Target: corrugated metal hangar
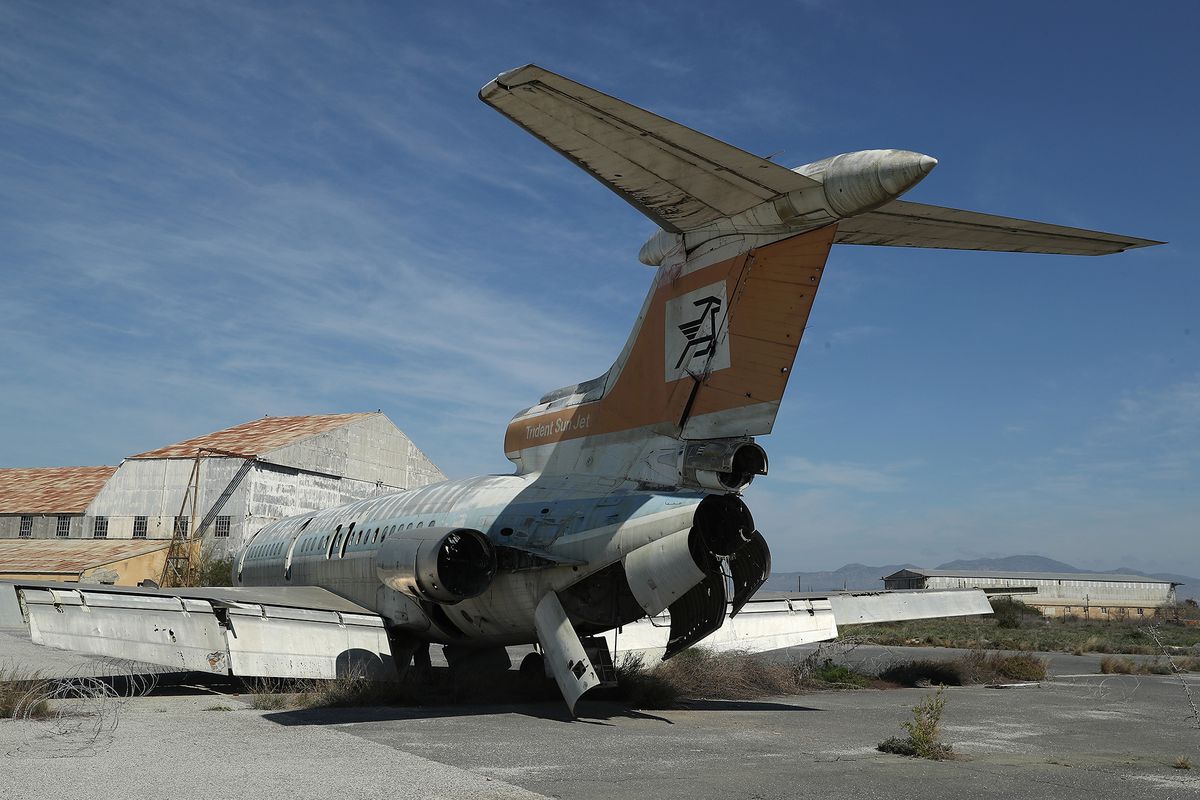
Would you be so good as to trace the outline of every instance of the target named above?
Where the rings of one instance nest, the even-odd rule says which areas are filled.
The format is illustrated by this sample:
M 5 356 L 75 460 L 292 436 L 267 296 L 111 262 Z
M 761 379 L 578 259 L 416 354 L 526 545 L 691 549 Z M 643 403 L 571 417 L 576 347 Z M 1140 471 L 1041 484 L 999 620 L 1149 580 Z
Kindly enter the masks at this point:
M 417 487 L 445 480 L 444 474 L 381 412 L 264 418 L 128 457 L 119 466 L 30 469 L 0 469 L 0 540 L 59 540 L 66 539 L 169 540 L 175 531 L 202 535 L 216 553 L 236 551 L 251 535 L 269 522 L 306 511 L 347 503 L 384 492 Z M 0 574 L 36 566 L 53 557 L 53 550 L 30 549 L 26 564 L 9 547 L 0 553 Z
M 995 589 L 1012 589 L 1015 598 L 1049 616 L 1073 616 L 1098 619 L 1154 616 L 1161 608 L 1173 606 L 1177 603 L 1175 587 L 1181 584 L 1167 580 L 1135 575 L 1110 574 L 1018 572 L 996 571 L 988 572 L 907 568 L 884 577 L 885 589 L 924 589 L 979 588 L 988 589 L 990 595 L 1003 594 Z

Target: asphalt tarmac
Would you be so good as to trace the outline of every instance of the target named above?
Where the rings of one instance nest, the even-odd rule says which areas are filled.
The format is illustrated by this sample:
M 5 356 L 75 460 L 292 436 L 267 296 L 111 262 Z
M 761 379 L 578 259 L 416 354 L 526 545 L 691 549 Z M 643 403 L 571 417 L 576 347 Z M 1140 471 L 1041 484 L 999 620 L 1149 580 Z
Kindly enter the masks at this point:
M 1177 676 L 1098 676 L 1098 656 L 1050 655 L 1051 677 L 1039 684 L 1006 688 L 948 688 L 942 734 L 960 758 L 940 763 L 887 755 L 873 749 L 881 739 L 901 733 L 900 724 L 930 689 L 823 692 L 746 702 L 700 702 L 683 711 L 637 711 L 584 699 L 573 721 L 559 703 L 471 707 L 258 711 L 229 685 L 187 687 L 168 682 L 149 696 L 113 701 L 67 701 L 64 715 L 47 721 L 0 721 L 0 798 L 256 798 L 599 798 L 823 798 L 840 797 L 1169 798 L 1200 797 L 1200 723 Z M 848 658 L 874 662 L 948 652 L 934 649 L 860 648 Z M 0 665 L 13 662 L 33 647 L 13 632 L 0 632 Z M 52 669 L 57 653 L 36 648 L 42 670 Z M 88 668 L 80 657 L 62 653 L 74 675 Z M 1200 674 L 1185 677 L 1193 697 L 1200 700 Z M 1180 756 L 1191 759 L 1191 771 L 1171 767 Z

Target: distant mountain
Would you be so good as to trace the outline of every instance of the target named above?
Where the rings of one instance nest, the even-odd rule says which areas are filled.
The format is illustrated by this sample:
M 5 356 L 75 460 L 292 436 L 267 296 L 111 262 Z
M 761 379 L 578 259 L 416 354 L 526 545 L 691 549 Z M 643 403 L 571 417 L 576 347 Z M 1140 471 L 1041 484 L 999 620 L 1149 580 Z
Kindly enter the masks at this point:
M 891 574 L 914 564 L 901 564 L 878 566 L 870 566 L 859 564 L 848 564 L 836 570 L 815 572 L 773 572 L 763 588 L 772 591 L 791 591 L 818 592 L 847 589 L 854 590 L 883 588 L 882 576 Z
M 917 566 L 910 563 L 875 566 L 852 563 L 831 571 L 803 572 L 773 572 L 763 588 L 770 591 L 791 591 L 818 592 L 838 590 L 870 590 L 883 588 L 882 577 L 902 569 Z M 1148 573 L 1125 567 L 1108 570 L 1085 570 L 1057 560 L 1035 555 L 1019 555 L 1006 557 L 950 561 L 937 566 L 936 569 L 957 570 L 988 570 L 1026 572 L 1050 572 L 1071 573 L 1092 572 L 1139 575 L 1184 583 L 1178 590 L 1179 599 L 1200 597 L 1200 578 L 1168 573 Z
M 967 570 L 982 569 L 1004 571 L 1031 572 L 1087 572 L 1060 561 L 1036 555 L 1018 555 L 999 558 L 984 558 L 968 560 L 956 560 L 938 565 L 936 569 L 955 570 Z
M 1116 574 L 1135 575 L 1174 581 L 1185 584 L 1187 589 L 1180 589 L 1182 596 L 1191 596 L 1200 591 L 1200 579 L 1179 574 L 1165 573 L 1150 573 L 1127 567 L 1103 570 L 1095 570 L 1081 569 L 1057 560 L 1034 555 L 1021 555 L 998 558 L 986 558 L 970 560 L 956 560 L 939 565 L 936 569 L 959 570 L 982 569 L 1027 572 L 1046 572 Z

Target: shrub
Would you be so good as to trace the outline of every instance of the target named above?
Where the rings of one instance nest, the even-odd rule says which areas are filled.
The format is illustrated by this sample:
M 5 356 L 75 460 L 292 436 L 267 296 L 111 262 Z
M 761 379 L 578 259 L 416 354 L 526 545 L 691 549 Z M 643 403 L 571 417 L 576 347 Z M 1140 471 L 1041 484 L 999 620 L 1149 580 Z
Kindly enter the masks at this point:
M 877 747 L 880 751 L 935 760 L 942 760 L 952 757 L 952 746 L 940 740 L 940 722 L 947 700 L 944 694 L 944 687 L 939 687 L 937 692 L 924 698 L 912 711 L 913 718 L 900 723 L 907 733 L 907 738 L 891 737 L 880 743 Z
M 881 680 L 906 686 L 950 685 L 957 686 L 963 685 L 962 664 L 957 661 L 942 661 L 931 659 L 918 659 L 889 666 L 879 673 Z
M 1180 756 L 1172 765 L 1174 769 L 1189 770 L 1193 767 L 1190 760 L 1187 756 Z
M 993 654 L 992 661 L 995 671 L 1005 678 L 1021 681 L 1039 681 L 1047 678 L 1046 661 L 1029 653 L 1021 653 L 1012 655 Z
M 1105 656 L 1100 663 L 1100 671 L 1104 674 L 1131 674 L 1136 670 L 1136 665 L 1131 659 L 1122 657 L 1112 656 Z
M 1023 620 L 1030 617 L 1041 619 L 1041 613 L 1016 599 L 1004 596 L 989 599 L 993 610 L 993 617 L 998 628 L 1017 628 L 1021 627 Z

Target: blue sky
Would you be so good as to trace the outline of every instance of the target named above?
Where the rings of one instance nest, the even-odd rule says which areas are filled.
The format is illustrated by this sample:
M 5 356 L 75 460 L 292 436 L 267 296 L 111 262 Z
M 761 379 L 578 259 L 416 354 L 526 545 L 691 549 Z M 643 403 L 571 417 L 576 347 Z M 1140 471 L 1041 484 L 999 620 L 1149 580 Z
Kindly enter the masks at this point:
M 126 455 L 264 415 L 383 410 L 453 477 L 510 470 L 500 445 L 506 420 L 547 390 L 601 374 L 621 346 L 652 274 L 635 257 L 652 224 L 475 98 L 479 87 L 502 70 L 533 61 L 790 166 L 857 149 L 894 146 L 932 154 L 941 164 L 909 199 L 1164 239 L 1170 245 L 1101 259 L 839 247 L 833 252 L 775 433 L 764 440 L 773 469 L 748 495 L 781 570 L 1034 552 L 1090 567 L 1200 572 L 1200 276 L 1197 272 L 1197 6 L 1184 4 L 1014 3 L 597 4 L 584 14 L 566 4 L 0 3 L 0 466 L 116 463 Z

